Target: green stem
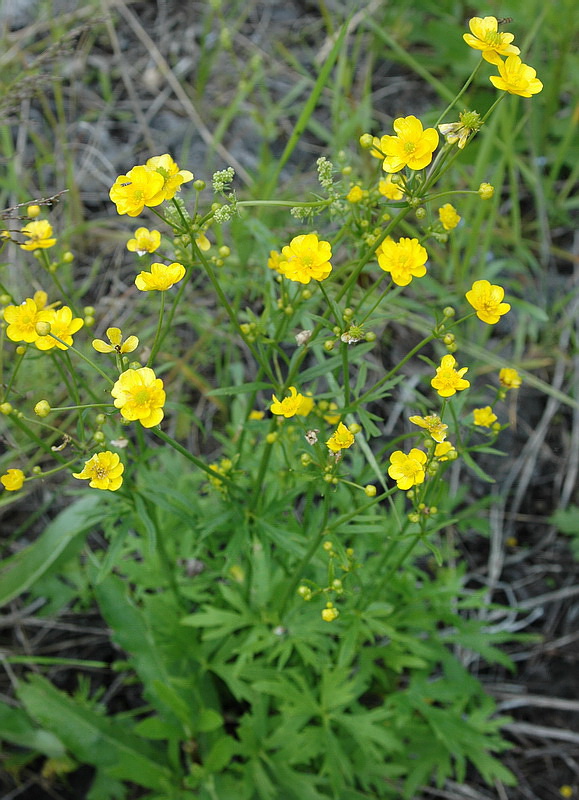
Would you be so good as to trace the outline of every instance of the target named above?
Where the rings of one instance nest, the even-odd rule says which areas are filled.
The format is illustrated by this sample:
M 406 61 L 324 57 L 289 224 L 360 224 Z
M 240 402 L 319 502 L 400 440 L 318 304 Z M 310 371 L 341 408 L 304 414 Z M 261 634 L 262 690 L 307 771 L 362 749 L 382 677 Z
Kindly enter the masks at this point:
M 6 402 L 7 400 L 13 384 L 19 370 L 27 351 L 26 347 L 25 351 L 17 355 L 17 360 L 15 365 L 11 376 L 7 385 L 4 393 L 3 402 Z
M 453 100 L 449 104 L 441 114 L 433 127 L 438 128 L 438 126 L 466 91 L 480 69 L 483 63 L 482 56 L 481 58 L 468 78 L 462 88 Z
M 161 298 L 159 316 L 154 340 L 150 355 L 147 362 L 147 367 L 150 367 L 159 349 L 161 342 L 161 334 L 164 314 L 165 302 L 165 292 L 161 290 Z
M 113 379 L 109 376 L 102 370 L 90 359 L 86 356 L 79 350 L 72 345 L 68 344 L 50 332 L 48 335 L 55 339 L 58 343 L 59 342 L 64 345 L 66 349 L 70 349 L 83 360 L 87 363 L 112 385 L 114 384 Z

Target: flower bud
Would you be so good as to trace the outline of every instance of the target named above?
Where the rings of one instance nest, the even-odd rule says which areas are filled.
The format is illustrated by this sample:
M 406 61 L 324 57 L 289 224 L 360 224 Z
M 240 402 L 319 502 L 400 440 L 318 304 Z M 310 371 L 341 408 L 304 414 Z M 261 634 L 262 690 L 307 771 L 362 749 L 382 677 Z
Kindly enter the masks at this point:
M 93 440 L 98 443 L 100 443 L 104 442 L 106 437 L 102 431 L 96 431 L 93 436 Z
M 38 335 L 43 337 L 49 335 L 51 330 L 51 324 L 46 321 L 40 321 L 42 322 L 37 322 L 35 326 L 35 330 Z
M 494 194 L 494 188 L 491 184 L 487 183 L 481 183 L 478 190 L 479 197 L 484 200 L 487 200 L 492 198 Z
M 67 251 L 62 255 L 62 259 L 63 263 L 71 263 L 74 259 L 74 255 L 71 251 Z
M 193 186 L 194 189 L 199 192 L 204 190 L 206 186 L 206 182 L 200 179 L 198 179 L 194 181 Z
M 362 427 L 360 424 L 356 423 L 353 423 L 349 426 L 349 430 L 354 436 L 362 431 Z
M 12 405 L 8 402 L 3 402 L 5 403 L 0 404 L 0 413 L 3 415 L 7 416 L 11 414 L 13 410 L 13 409 Z
M 222 245 L 218 250 L 219 256 L 222 258 L 227 258 L 231 253 L 231 251 L 229 247 L 225 245 Z
M 271 432 L 266 435 L 266 441 L 268 444 L 272 444 L 276 442 L 278 437 L 278 436 L 277 432 Z
M 418 220 L 422 220 L 426 218 L 427 213 L 424 207 L 417 207 L 415 211 L 416 219 Z
M 331 352 L 334 348 L 335 344 L 334 340 L 326 340 L 323 345 L 324 349 L 328 352 Z
M 368 150 L 373 147 L 373 137 L 370 133 L 365 133 L 360 136 L 359 141 L 360 146 L 364 149 Z
M 370 484 L 365 486 L 364 491 L 367 497 L 372 498 L 376 496 L 377 492 L 376 486 Z
M 368 342 L 373 342 L 375 341 L 377 337 L 375 332 L 371 331 L 370 331 L 366 333 L 364 339 Z
M 448 306 L 443 309 L 443 315 L 448 318 L 451 318 L 455 316 L 456 312 L 454 308 L 449 306 Z
M 34 413 L 41 418 L 45 418 L 52 410 L 47 400 L 40 400 L 34 407 Z
M 33 219 L 37 217 L 41 214 L 41 210 L 40 206 L 35 204 L 36 205 L 29 205 L 27 208 L 27 215 L 28 217 Z

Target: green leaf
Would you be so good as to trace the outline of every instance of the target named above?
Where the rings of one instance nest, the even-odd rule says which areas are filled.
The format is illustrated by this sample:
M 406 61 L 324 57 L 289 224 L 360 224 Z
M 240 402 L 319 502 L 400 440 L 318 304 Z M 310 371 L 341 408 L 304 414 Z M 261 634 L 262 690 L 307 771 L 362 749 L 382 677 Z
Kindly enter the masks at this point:
M 160 790 L 177 781 L 179 776 L 174 776 L 169 768 L 156 760 L 149 745 L 134 735 L 127 725 L 116 720 L 98 715 L 93 711 L 77 704 L 72 698 L 56 689 L 50 682 L 39 676 L 34 675 L 19 685 L 17 693 L 30 715 L 49 730 L 56 732 L 69 751 L 80 761 L 103 769 L 113 777 L 130 781 L 147 788 Z
M 42 535 L 31 545 L 18 553 L 6 562 L 0 576 L 0 607 L 27 590 L 42 577 L 52 573 L 61 565 L 78 553 L 84 544 L 84 536 L 103 515 L 102 508 L 103 499 L 97 490 L 83 496 L 58 515 L 46 528 Z
M 224 396 L 237 395 L 250 392 L 267 389 L 271 391 L 272 387 L 271 383 L 260 381 L 255 381 L 232 386 L 222 387 L 206 392 L 207 396 Z
M 203 765 L 206 772 L 220 772 L 229 762 L 238 749 L 238 745 L 232 737 L 226 736 L 222 736 L 214 744 L 204 761 Z
M 2 703 L 0 707 L 0 739 L 41 753 L 50 758 L 56 758 L 63 757 L 66 753 L 66 748 L 58 737 L 53 733 L 38 727 L 33 724 L 29 717 L 22 709 L 10 707 Z
M 472 458 L 468 452 L 462 451 L 460 455 L 463 459 L 468 468 L 473 472 L 482 480 L 488 483 L 496 483 L 495 479 L 488 475 Z

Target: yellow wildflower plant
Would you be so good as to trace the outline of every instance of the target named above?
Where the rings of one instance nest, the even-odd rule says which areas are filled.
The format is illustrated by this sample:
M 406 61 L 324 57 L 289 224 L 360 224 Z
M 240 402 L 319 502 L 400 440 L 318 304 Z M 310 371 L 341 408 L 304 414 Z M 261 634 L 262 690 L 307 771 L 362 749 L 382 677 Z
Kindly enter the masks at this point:
M 501 386 L 507 390 L 520 388 L 522 384 L 522 379 L 516 369 L 512 368 L 502 368 L 499 372 L 499 381 Z
M 488 63 L 499 64 L 502 57 L 520 54 L 519 48 L 512 44 L 515 34 L 498 31 L 498 19 L 492 15 L 486 17 L 472 17 L 469 22 L 470 33 L 463 34 L 463 38 L 469 47 L 480 51 L 482 56 Z
M 119 455 L 110 451 L 104 451 L 95 454 L 86 462 L 81 472 L 77 473 L 72 473 L 73 477 L 83 480 L 89 479 L 89 487 L 104 490 L 115 491 L 119 489 L 123 481 L 124 466 L 120 459 Z
M 414 447 L 407 455 L 402 451 L 396 451 L 390 455 L 390 465 L 388 469 L 388 474 L 392 479 L 396 481 L 398 488 L 405 491 L 416 485 L 422 484 L 425 479 L 425 466 L 427 459 L 426 453 Z
M 45 322 L 49 321 L 52 315 L 52 310 L 43 307 L 39 307 L 33 298 L 26 298 L 21 305 L 9 305 L 4 309 L 3 316 L 5 321 L 9 323 L 5 333 L 11 341 L 20 342 L 32 343 L 37 341 L 39 337 L 35 326 L 40 322 Z
M 340 422 L 336 430 L 329 439 L 326 444 L 331 451 L 335 453 L 339 452 L 343 449 L 351 447 L 355 440 L 354 436 L 342 422 Z
M 291 240 L 290 244 L 282 247 L 282 256 L 278 268 L 280 273 L 290 280 L 304 284 L 308 284 L 312 279 L 322 281 L 328 277 L 332 270 L 330 261 L 332 254 L 330 242 L 319 240 L 315 233 L 310 233 L 297 236 Z
M 280 402 L 275 395 L 272 395 L 272 405 L 269 407 L 272 414 L 288 418 L 292 417 L 300 413 L 300 409 L 305 399 L 303 395 L 297 392 L 296 388 L 290 385 L 289 389 L 290 393 L 290 397 L 283 398 Z
M 121 354 L 132 353 L 138 346 L 139 340 L 136 336 L 132 335 L 123 341 L 121 329 L 115 327 L 111 327 L 106 330 L 106 335 L 109 340 L 109 344 L 100 339 L 93 339 L 92 344 L 94 350 L 100 353 L 110 353 L 115 352 Z
M 536 78 L 536 70 L 530 66 L 523 63 L 519 56 L 514 55 L 509 57 L 504 61 L 500 61 L 497 65 L 499 72 L 499 76 L 490 76 L 489 79 L 495 88 L 506 92 L 524 97 L 530 97 L 541 92 L 543 88 L 542 82 Z
M 153 207 L 162 203 L 164 199 L 163 193 L 164 179 L 161 174 L 145 166 L 134 166 L 126 175 L 120 175 L 111 188 L 109 194 L 110 199 L 115 203 L 118 214 L 136 217 L 142 212 L 145 206 Z
M 434 450 L 434 456 L 438 461 L 443 462 L 455 459 L 457 455 L 457 452 L 451 442 L 445 441 L 437 444 Z
M 423 129 L 421 121 L 411 114 L 410 116 L 396 119 L 393 124 L 396 136 L 385 135 L 380 138 L 380 149 L 384 155 L 383 170 L 389 173 L 395 173 L 407 166 L 412 170 L 421 170 L 431 163 L 434 151 L 437 147 L 439 142 L 439 135 L 435 128 Z
M 84 320 L 81 318 L 75 318 L 71 309 L 67 305 L 57 309 L 48 309 L 49 317 L 43 322 L 48 322 L 50 326 L 50 334 L 44 336 L 40 335 L 34 343 L 39 350 L 46 351 L 55 347 L 61 350 L 66 350 L 69 346 L 73 344 L 73 335 L 79 331 L 84 325 Z M 52 337 L 56 337 L 63 341 L 59 341 Z
M 440 443 L 444 441 L 447 434 L 448 425 L 444 424 L 439 416 L 435 415 L 428 415 L 424 417 L 423 417 L 417 415 L 409 417 L 410 422 L 426 430 L 431 437 L 435 442 Z
M 436 370 L 436 375 L 431 381 L 431 386 L 437 391 L 440 396 L 445 398 L 453 396 L 456 392 L 466 389 L 470 386 L 470 382 L 462 377 L 468 371 L 468 367 L 464 367 L 458 370 L 455 369 L 457 362 L 453 355 L 448 354 L 442 357 L 440 365 Z
M 477 317 L 482 321 L 488 324 L 495 324 L 499 321 L 501 316 L 509 312 L 511 307 L 510 304 L 502 302 L 504 297 L 504 290 L 501 286 L 491 284 L 486 280 L 478 280 L 473 283 L 471 290 L 468 291 L 465 296 L 470 305 L 475 309 Z
M 187 170 L 181 170 L 177 164 L 169 154 L 148 158 L 145 166 L 154 171 L 163 178 L 163 184 L 159 192 L 161 199 L 157 203 L 158 197 L 154 198 L 155 202 L 151 203 L 147 203 L 147 205 L 157 205 L 162 201 L 172 199 L 181 188 L 182 184 L 193 180 L 194 174 Z
M 149 428 L 157 425 L 162 421 L 164 414 L 163 408 L 166 397 L 163 387 L 163 381 L 155 375 L 154 371 L 148 367 L 127 370 L 121 374 L 111 390 L 115 407 L 119 409 L 123 418 L 129 421 L 138 420 L 143 427 Z
M 0 481 L 4 487 L 6 491 L 17 491 L 21 489 L 25 480 L 25 476 L 22 470 L 15 468 L 10 468 L 0 477 Z
M 397 184 L 392 181 L 392 175 L 388 174 L 385 178 L 380 179 L 378 186 L 378 190 L 381 195 L 392 201 L 397 201 L 402 199 L 404 195 L 402 188 Z
M 135 284 L 140 291 L 166 291 L 181 280 L 185 276 L 186 272 L 185 267 L 176 261 L 168 265 L 157 263 L 151 263 L 150 272 L 144 271 L 140 272 L 135 279 Z
M 140 227 L 135 231 L 134 238 L 128 239 L 126 246 L 128 251 L 137 253 L 140 256 L 146 253 L 153 253 L 158 249 L 161 243 L 161 233 L 157 230 L 150 230 L 145 227 Z
M 20 244 L 21 249 L 28 251 L 32 251 L 49 248 L 56 244 L 57 239 L 53 235 L 53 228 L 47 220 L 36 220 L 24 225 L 20 232 L 28 239 L 24 243 Z
M 489 428 L 493 426 L 493 423 L 497 421 L 497 417 L 490 406 L 487 406 L 483 408 L 478 408 L 473 410 L 473 419 L 476 426 Z
M 397 243 L 389 237 L 377 249 L 377 258 L 380 268 L 384 271 L 390 273 L 393 282 L 400 286 L 406 286 L 412 281 L 413 277 L 423 277 L 426 273 L 425 263 L 428 258 L 428 253 L 416 238 L 411 238 L 402 237 Z
M 440 221 L 444 229 L 447 231 L 453 230 L 459 224 L 461 217 L 451 203 L 448 203 L 440 207 L 438 212 Z

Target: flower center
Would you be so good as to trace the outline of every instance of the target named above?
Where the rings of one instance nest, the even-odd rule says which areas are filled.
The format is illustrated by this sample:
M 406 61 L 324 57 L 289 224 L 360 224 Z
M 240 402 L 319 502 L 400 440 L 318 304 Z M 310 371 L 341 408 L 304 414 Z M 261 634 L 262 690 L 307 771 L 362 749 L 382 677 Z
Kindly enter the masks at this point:
M 414 142 L 406 141 L 404 144 L 404 149 L 405 153 L 409 154 L 413 153 L 416 149 L 416 145 Z

